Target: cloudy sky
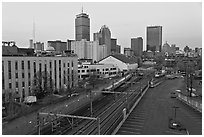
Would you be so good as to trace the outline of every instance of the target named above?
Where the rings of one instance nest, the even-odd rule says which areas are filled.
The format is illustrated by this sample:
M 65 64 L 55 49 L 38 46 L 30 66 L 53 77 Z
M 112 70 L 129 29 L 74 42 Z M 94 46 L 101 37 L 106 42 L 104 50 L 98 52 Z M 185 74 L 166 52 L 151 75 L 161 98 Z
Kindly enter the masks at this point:
M 181 48 L 187 45 L 192 48 L 198 47 L 202 47 L 202 3 L 184 2 L 158 3 L 154 2 L 154 3 L 147 2 L 143 3 L 135 2 L 130 3 L 122 2 L 108 2 L 104 3 L 82 2 L 73 3 L 69 2 L 57 2 L 53 3 L 44 2 L 32 3 L 34 2 L 22 3 L 6 2 L 8 3 L 2 3 L 2 40 L 14 40 L 19 47 L 28 47 L 30 38 L 32 38 L 33 30 L 33 21 L 35 19 L 36 41 L 46 42 L 49 40 L 59 40 L 66 41 L 66 39 L 75 39 L 75 26 L 74 22 L 77 14 L 81 13 L 82 4 L 85 13 L 89 15 L 91 22 L 91 40 L 93 40 L 93 33 L 99 31 L 102 25 L 107 25 L 111 31 L 112 38 L 117 38 L 118 44 L 123 47 L 130 47 L 130 38 L 139 36 L 143 37 L 144 43 L 144 49 L 146 49 L 146 27 L 150 25 L 159 25 L 163 27 L 163 44 L 166 40 L 170 44 L 175 44 Z

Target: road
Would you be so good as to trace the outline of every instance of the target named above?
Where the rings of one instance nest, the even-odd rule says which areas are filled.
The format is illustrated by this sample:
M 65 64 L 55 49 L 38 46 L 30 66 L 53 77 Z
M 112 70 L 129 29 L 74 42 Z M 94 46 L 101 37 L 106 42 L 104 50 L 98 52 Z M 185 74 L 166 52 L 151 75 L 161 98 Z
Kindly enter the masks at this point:
M 172 107 L 175 106 L 179 107 L 176 114 L 176 119 L 182 123 L 192 135 L 201 135 L 202 133 L 202 114 L 198 112 L 186 105 L 179 101 L 178 99 L 174 98 L 170 98 L 170 92 L 174 91 L 179 88 L 182 84 L 182 79 L 176 79 L 174 80 L 168 80 L 164 82 L 160 85 L 154 88 L 150 88 L 144 96 L 143 98 L 138 105 L 132 112 L 130 115 L 123 124 L 119 130 L 116 134 L 123 135 L 134 134 L 134 135 L 138 134 L 145 135 L 177 135 L 184 134 L 184 131 L 181 131 L 169 129 L 168 124 L 168 118 L 174 116 L 174 111 Z

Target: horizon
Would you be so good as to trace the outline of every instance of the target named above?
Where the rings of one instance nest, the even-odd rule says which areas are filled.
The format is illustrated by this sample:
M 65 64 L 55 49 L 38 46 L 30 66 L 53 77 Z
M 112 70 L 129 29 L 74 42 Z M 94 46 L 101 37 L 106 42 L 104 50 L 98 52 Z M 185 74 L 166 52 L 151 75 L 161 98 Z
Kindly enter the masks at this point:
M 35 20 L 35 41 L 45 42 L 44 43 L 47 48 L 47 41 L 53 41 L 58 40 L 65 41 L 68 39 L 75 40 L 75 26 L 74 21 L 76 17 L 81 11 L 81 7 L 83 6 L 83 12 L 89 15 L 90 21 L 90 41 L 93 41 L 93 33 L 98 32 L 103 25 L 107 25 L 111 32 L 111 38 L 117 38 L 117 45 L 121 45 L 121 52 L 123 53 L 124 48 L 130 48 L 131 42 L 130 44 L 131 38 L 142 37 L 143 39 L 143 50 L 146 50 L 146 30 L 148 26 L 162 26 L 162 47 L 167 41 L 169 45 L 176 44 L 176 46 L 183 50 L 186 45 L 193 49 L 202 47 L 202 2 L 164 2 L 166 3 L 158 2 L 147 2 L 149 3 L 135 2 L 124 3 L 118 2 L 96 2 L 98 3 L 90 2 L 38 2 L 2 2 L 2 41 L 8 41 L 12 40 L 15 41 L 18 47 L 29 47 L 29 41 L 33 36 L 33 20 Z

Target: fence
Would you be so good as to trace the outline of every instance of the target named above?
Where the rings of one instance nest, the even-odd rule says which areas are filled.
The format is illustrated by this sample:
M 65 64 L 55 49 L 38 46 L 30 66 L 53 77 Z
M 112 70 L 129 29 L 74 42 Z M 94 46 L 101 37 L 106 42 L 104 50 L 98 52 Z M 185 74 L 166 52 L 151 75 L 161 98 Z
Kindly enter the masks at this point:
M 188 105 L 192 107 L 200 112 L 202 112 L 202 103 L 201 103 L 197 101 L 192 99 L 192 97 L 189 97 L 184 95 L 180 93 L 178 93 L 178 99 L 179 99 Z

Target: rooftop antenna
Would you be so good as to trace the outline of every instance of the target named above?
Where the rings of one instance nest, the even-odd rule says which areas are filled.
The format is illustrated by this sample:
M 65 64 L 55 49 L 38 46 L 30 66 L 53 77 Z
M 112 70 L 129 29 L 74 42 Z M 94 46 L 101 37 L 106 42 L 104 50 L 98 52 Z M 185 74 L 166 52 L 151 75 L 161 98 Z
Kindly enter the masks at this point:
M 83 4 L 82 6 L 82 14 L 83 12 Z
M 36 48 L 35 45 L 35 18 L 33 16 L 33 40 L 34 52 Z
M 35 18 L 33 16 L 33 42 L 35 42 Z

